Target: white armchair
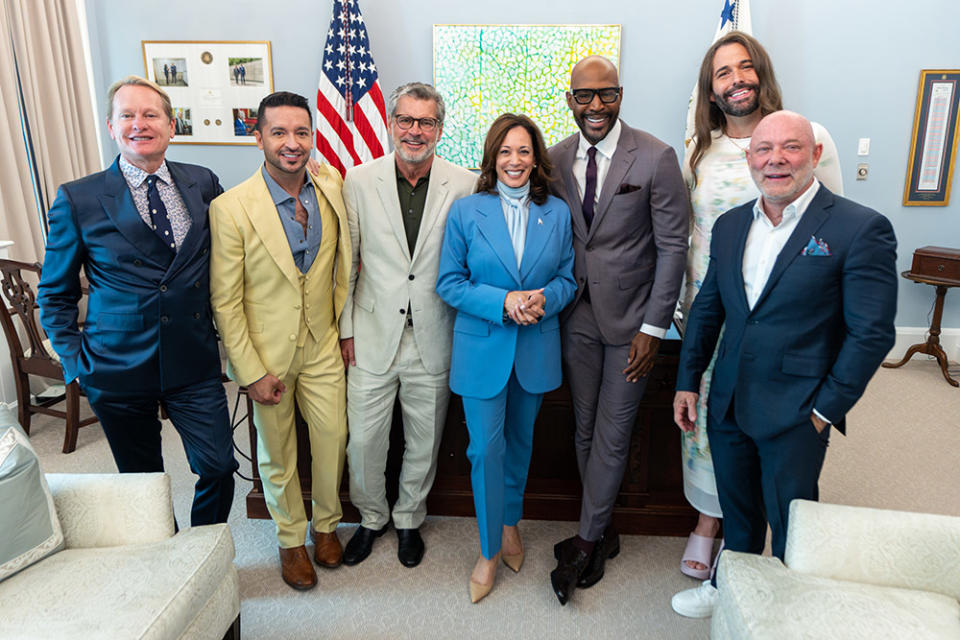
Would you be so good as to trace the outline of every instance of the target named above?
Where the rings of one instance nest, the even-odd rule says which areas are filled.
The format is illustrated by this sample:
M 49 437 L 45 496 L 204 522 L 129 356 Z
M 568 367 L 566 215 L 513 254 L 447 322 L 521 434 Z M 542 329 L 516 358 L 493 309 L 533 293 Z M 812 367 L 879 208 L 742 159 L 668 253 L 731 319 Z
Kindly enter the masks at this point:
M 224 524 L 190 528 L 175 535 L 168 475 L 158 474 L 50 474 L 46 475 L 64 535 L 65 548 L 0 583 L 0 638 L 37 639 L 202 639 L 206 640 L 239 639 L 239 578 L 233 563 L 234 543 L 228 526 Z
M 872 509 L 794 500 L 791 505 L 784 565 L 776 558 L 724 551 L 718 569 L 719 598 L 712 621 L 711 638 L 759 639 L 830 638 L 855 639 L 960 638 L 960 517 Z

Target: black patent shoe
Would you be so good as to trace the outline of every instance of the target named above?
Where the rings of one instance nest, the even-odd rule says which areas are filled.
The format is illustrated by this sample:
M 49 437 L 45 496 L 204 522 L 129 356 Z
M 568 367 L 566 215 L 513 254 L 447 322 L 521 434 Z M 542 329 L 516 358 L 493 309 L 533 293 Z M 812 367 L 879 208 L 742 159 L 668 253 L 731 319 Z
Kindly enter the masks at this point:
M 421 561 L 425 551 L 425 546 L 418 529 L 396 529 L 398 540 L 398 558 L 403 565 L 407 567 L 416 567 Z
M 385 533 L 388 527 L 386 524 L 382 529 L 375 530 L 360 526 L 358 528 L 345 547 L 342 559 L 343 564 L 350 566 L 358 564 L 364 560 L 370 555 L 374 541 Z

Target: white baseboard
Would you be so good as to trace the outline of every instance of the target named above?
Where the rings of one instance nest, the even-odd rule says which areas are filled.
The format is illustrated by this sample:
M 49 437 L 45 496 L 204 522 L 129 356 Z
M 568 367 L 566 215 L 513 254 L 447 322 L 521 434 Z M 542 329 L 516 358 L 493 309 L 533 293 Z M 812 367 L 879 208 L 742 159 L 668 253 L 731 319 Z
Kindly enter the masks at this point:
M 912 345 L 925 342 L 929 331 L 929 327 L 897 327 L 896 343 L 888 354 L 887 359 L 902 359 L 908 348 Z M 942 330 L 940 337 L 940 343 L 951 363 L 960 362 L 960 328 L 947 328 Z

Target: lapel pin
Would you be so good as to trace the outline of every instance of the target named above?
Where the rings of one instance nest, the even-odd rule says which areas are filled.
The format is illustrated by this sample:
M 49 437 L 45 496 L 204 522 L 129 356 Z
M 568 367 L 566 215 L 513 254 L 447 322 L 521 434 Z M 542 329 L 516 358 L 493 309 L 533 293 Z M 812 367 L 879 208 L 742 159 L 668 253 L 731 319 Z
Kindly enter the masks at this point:
M 537 220 L 538 225 L 542 225 L 543 223 L 542 218 L 539 218 L 538 216 L 538 222 Z

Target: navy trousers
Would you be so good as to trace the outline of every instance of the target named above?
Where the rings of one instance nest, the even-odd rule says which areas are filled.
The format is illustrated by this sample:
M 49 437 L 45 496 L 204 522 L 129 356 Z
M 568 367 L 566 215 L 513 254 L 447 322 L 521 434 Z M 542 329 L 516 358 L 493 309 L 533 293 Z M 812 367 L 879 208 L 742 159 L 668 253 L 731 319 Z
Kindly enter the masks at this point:
M 116 392 L 88 387 L 83 387 L 92 409 L 99 419 L 109 444 L 118 469 L 122 473 L 162 472 L 164 468 L 161 447 L 161 424 L 158 418 L 159 404 L 163 405 L 172 423 L 180 435 L 191 470 L 198 476 L 191 513 L 191 526 L 226 522 L 232 504 L 234 489 L 233 473 L 239 466 L 234 456 L 232 434 L 226 398 L 221 379 L 217 378 L 168 392 L 153 394 Z
M 819 433 L 809 419 L 775 436 L 768 438 L 751 438 L 736 425 L 732 408 L 726 417 L 718 420 L 708 413 L 708 433 L 723 518 L 725 549 L 760 554 L 764 547 L 768 521 L 772 532 L 772 554 L 782 560 L 784 556 L 790 503 L 795 498 L 818 500 L 818 482 L 829 439 L 829 426 Z

